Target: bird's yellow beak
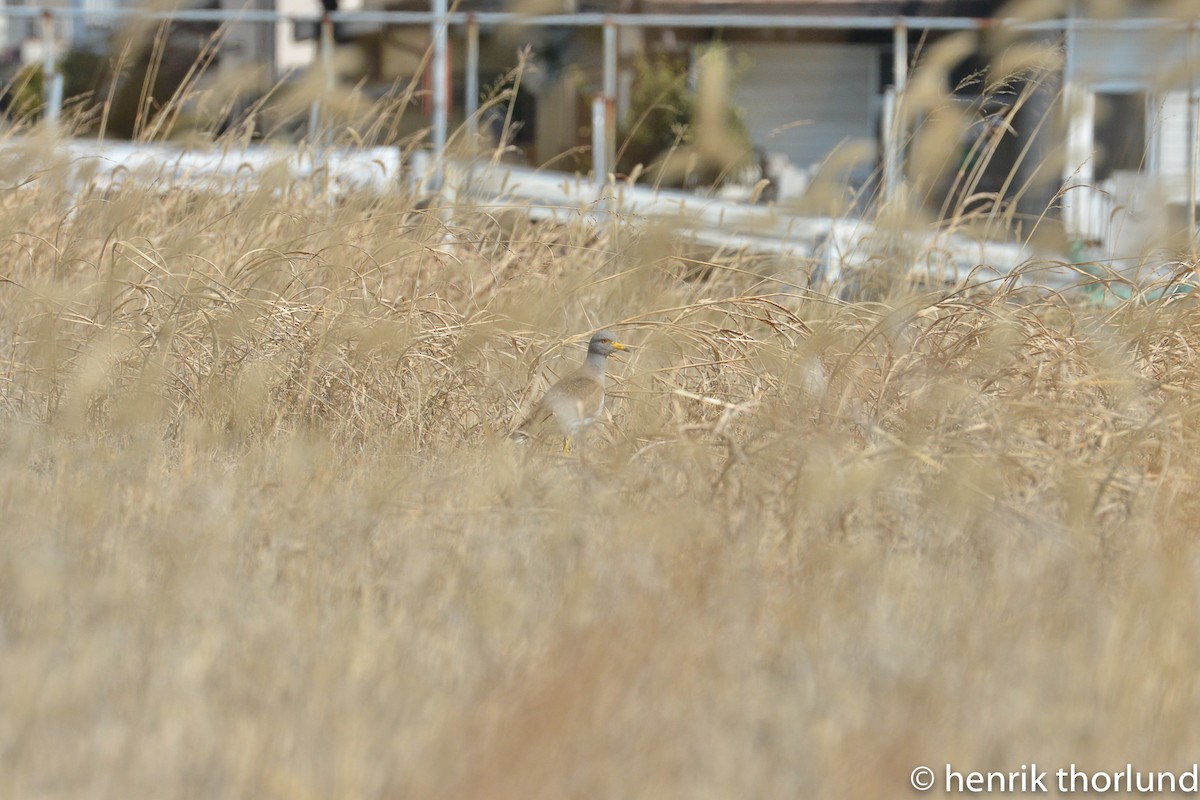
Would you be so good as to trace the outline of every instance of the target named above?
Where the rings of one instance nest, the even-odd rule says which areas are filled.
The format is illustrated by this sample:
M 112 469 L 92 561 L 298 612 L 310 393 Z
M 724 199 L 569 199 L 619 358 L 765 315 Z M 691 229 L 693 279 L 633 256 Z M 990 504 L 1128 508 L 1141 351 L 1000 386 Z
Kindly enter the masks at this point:
M 611 345 L 615 350 L 627 351 L 631 349 L 629 347 L 619 342 L 613 341 Z

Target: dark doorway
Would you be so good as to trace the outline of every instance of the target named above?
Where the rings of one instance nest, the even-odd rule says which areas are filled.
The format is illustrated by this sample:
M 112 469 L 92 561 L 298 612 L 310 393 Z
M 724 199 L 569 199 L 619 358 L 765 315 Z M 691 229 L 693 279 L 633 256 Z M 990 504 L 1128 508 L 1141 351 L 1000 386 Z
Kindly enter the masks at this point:
M 1096 107 L 1094 125 L 1094 139 L 1096 151 L 1094 176 L 1096 180 L 1105 180 L 1117 171 L 1140 171 L 1143 167 L 1147 149 L 1146 122 L 1146 95 L 1139 92 L 1098 92 L 1096 96 Z

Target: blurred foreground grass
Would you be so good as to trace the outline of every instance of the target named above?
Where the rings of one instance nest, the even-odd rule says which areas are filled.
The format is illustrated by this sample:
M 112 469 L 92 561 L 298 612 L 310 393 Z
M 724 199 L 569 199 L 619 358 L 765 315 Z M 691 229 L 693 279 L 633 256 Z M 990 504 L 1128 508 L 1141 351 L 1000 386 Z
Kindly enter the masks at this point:
M 1200 314 L 1189 297 L 1099 310 L 1056 294 L 896 292 L 869 304 L 786 291 L 749 257 L 702 265 L 658 235 L 535 224 L 466 207 L 418 212 L 409 198 L 353 197 L 335 208 L 279 181 L 241 198 L 204 190 L 66 195 L 48 181 L 0 196 L 0 797 L 89 797 L 906 797 L 913 766 L 1016 770 L 1023 764 L 1176 770 L 1194 762 L 1200 741 L 1197 493 L 1200 471 L 1197 392 Z M 593 432 L 585 461 L 559 458 L 556 446 L 510 447 L 503 434 L 547 382 L 580 359 L 589 330 L 609 326 L 639 349 L 613 368 L 611 422 Z

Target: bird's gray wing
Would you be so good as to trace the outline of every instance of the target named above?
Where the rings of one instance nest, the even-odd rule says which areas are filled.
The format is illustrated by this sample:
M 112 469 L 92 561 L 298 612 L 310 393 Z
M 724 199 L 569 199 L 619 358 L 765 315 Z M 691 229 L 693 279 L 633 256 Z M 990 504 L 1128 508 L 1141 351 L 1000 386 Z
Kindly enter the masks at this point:
M 568 429 L 578 422 L 595 414 L 603 404 L 604 386 L 589 374 L 577 374 L 566 377 L 552 386 L 517 429 L 518 432 L 529 433 L 547 421 L 552 417 L 556 417 L 563 428 Z

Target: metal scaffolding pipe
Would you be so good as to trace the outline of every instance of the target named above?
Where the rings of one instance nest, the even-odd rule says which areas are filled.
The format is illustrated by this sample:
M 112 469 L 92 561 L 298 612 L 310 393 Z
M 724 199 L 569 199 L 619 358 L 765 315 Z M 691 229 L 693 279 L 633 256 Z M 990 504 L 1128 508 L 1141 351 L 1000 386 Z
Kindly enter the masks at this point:
M 448 132 L 449 97 L 448 28 L 448 0 L 431 0 L 434 13 L 432 23 L 433 53 L 432 66 L 433 84 L 432 88 L 433 102 L 433 142 L 434 161 L 431 178 L 431 188 L 435 191 L 441 190 L 444 167 L 444 153 Z
M 327 16 L 322 19 L 320 31 L 320 56 L 324 88 L 326 92 L 332 92 L 335 87 L 335 81 L 333 65 L 334 33 L 334 21 Z
M 615 153 L 616 123 L 615 116 L 618 79 L 618 29 L 616 23 L 610 18 L 605 20 L 603 30 L 603 78 L 602 82 L 603 94 L 602 141 L 602 162 L 605 166 L 604 176 L 615 168 Z
M 893 203 L 899 196 L 899 178 L 900 174 L 898 128 L 899 119 L 896 87 L 888 86 L 883 96 L 882 119 L 882 136 L 884 148 L 883 159 L 883 196 L 886 203 Z
M 326 98 L 330 95 L 334 88 L 333 56 L 334 36 L 334 23 L 328 14 L 321 18 L 319 29 L 319 41 L 318 56 L 321 67 L 324 91 Z M 315 145 L 324 137 L 324 133 L 321 129 L 321 96 L 311 102 L 309 117 L 309 139 Z
M 692 28 L 826 30 L 888 30 L 893 28 L 897 18 L 842 15 L 720 14 L 609 14 L 593 13 L 530 15 L 508 12 L 458 12 L 441 14 L 436 10 L 428 12 L 375 11 L 339 11 L 328 14 L 334 22 L 423 25 L 465 25 L 473 15 L 480 25 L 551 26 L 564 27 L 602 27 L 608 20 L 619 26 L 651 28 Z M 291 14 L 262 9 L 180 9 L 168 11 L 152 11 L 135 7 L 89 8 L 71 7 L 54 9 L 58 18 L 170 20 L 200 22 L 293 23 L 300 22 L 317 23 L 322 17 L 317 14 Z M 1002 27 L 1027 31 L 1061 31 L 1067 26 L 1063 19 L 1029 21 L 1017 18 L 939 17 L 903 16 L 898 18 L 911 30 L 971 30 Z M 1138 30 L 1178 27 L 1180 20 L 1167 18 L 1144 18 L 1111 20 L 1075 20 L 1080 29 Z M 0 16 L 14 18 L 38 18 L 43 9 L 31 6 L 1 6 Z
M 1197 58 L 1200 47 L 1200 29 L 1195 19 L 1190 23 L 1187 42 L 1188 100 L 1188 130 L 1190 134 L 1188 158 L 1188 188 L 1187 193 L 1189 246 L 1194 249 L 1197 244 L 1197 183 L 1200 178 L 1200 97 L 1197 93 Z
M 48 127 L 52 130 L 57 127 L 63 98 L 63 76 L 58 72 L 57 59 L 57 50 L 54 33 L 54 19 L 50 10 L 44 10 L 41 17 L 41 25 L 43 56 L 43 98 L 45 105 L 45 120 Z
M 1078 0 L 1070 0 L 1064 22 L 1063 89 L 1060 102 L 1066 140 L 1066 156 L 1063 160 L 1060 178 L 1064 186 L 1076 185 L 1080 182 L 1076 170 L 1080 168 L 1076 143 L 1077 115 L 1080 110 L 1077 105 L 1081 100 L 1077 84 L 1077 32 L 1079 28 Z M 1078 192 L 1064 192 L 1062 196 L 1062 219 L 1066 232 L 1070 235 L 1079 235 L 1085 227 Z
M 606 184 L 610 166 L 607 160 L 608 149 L 606 131 L 607 108 L 608 104 L 603 94 L 598 94 L 593 98 L 592 109 L 592 144 L 593 166 L 593 179 L 597 188 L 602 187 Z
M 472 15 L 467 18 L 467 39 L 465 89 L 465 96 L 464 100 L 468 143 L 470 148 L 475 149 L 478 136 L 479 78 L 479 27 L 477 19 Z
M 610 18 L 606 18 L 603 24 L 603 92 L 606 97 L 615 100 L 617 91 L 618 31 L 616 23 Z
M 893 22 L 893 82 L 891 91 L 885 97 L 884 112 L 885 136 L 884 173 L 884 196 L 889 203 L 898 199 L 903 181 L 903 148 L 907 127 L 904 97 L 909 67 L 908 40 L 908 27 L 901 17 Z
M 898 94 L 902 93 L 906 87 L 909 68 L 908 38 L 909 26 L 903 18 L 898 18 L 893 25 L 893 83 Z

